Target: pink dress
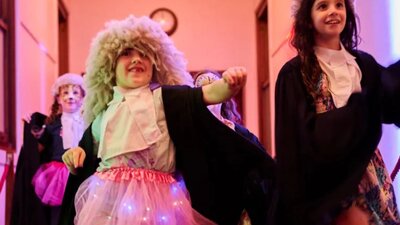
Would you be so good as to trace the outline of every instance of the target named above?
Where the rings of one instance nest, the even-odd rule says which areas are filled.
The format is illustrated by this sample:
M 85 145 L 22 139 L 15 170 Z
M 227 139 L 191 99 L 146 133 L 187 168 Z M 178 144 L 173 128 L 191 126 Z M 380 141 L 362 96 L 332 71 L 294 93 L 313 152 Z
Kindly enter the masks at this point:
M 62 201 L 64 194 L 69 172 L 67 168 L 63 162 L 53 161 L 42 165 L 35 174 L 32 180 L 32 184 L 34 188 L 36 194 L 42 202 L 47 205 L 54 206 L 61 206 Z
M 178 182 L 171 173 L 141 168 L 133 168 L 128 165 L 124 166 L 119 166 L 97 172 L 82 183 L 78 190 L 75 200 L 76 215 L 75 220 L 75 224 L 80 225 L 92 225 L 96 224 L 109 225 L 124 225 L 128 224 L 141 225 L 161 225 L 165 224 L 172 225 L 197 225 L 215 224 L 194 210 L 191 206 L 190 198 L 183 181 Z M 120 161 L 127 161 L 127 156 L 119 156 L 113 160 Z M 132 153 L 135 154 L 143 154 L 141 153 Z
M 93 135 L 99 142 L 98 156 L 102 159 L 96 173 L 83 182 L 80 186 L 75 196 L 75 203 L 76 215 L 74 221 L 76 225 L 165 225 L 216 225 L 192 208 L 188 192 L 183 183 L 183 179 L 177 180 L 174 175 L 175 167 L 175 151 L 172 141 L 170 140 L 161 101 L 161 90 L 157 91 L 154 95 L 145 87 L 141 89 L 126 90 L 114 88 L 114 98 L 109 104 L 107 111 L 97 117 L 92 126 Z

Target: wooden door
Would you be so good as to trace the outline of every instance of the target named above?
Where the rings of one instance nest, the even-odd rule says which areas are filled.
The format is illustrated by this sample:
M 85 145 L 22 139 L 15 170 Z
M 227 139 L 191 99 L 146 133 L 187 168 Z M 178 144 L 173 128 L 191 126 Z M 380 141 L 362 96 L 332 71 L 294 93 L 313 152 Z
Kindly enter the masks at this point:
M 268 46 L 268 21 L 267 0 L 262 0 L 259 5 L 256 11 L 257 27 L 256 31 L 257 39 L 257 61 L 258 79 L 258 83 L 259 109 L 259 117 L 260 119 L 259 124 L 260 130 L 259 134 L 259 138 L 261 142 L 266 148 L 270 154 L 272 150 L 271 131 L 272 133 L 271 120 L 271 103 L 270 101 L 271 91 L 269 79 L 270 79 L 269 72 L 269 64 L 268 57 L 269 53 Z

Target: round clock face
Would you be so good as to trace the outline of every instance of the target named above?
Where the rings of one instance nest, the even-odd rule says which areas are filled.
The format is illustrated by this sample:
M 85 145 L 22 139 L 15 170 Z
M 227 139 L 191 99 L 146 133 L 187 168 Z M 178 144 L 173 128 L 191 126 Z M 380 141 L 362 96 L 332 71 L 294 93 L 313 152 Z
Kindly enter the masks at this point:
M 155 10 L 151 13 L 150 18 L 159 23 L 163 29 L 168 35 L 172 35 L 175 31 L 177 27 L 177 18 L 175 14 L 170 10 L 166 8 L 160 8 Z

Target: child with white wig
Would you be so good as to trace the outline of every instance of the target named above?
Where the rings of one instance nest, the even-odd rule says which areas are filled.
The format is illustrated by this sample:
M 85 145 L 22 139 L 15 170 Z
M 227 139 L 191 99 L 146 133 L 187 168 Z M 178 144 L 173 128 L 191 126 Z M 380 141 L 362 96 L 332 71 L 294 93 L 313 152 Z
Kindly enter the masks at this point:
M 84 123 L 81 108 L 85 94 L 84 82 L 81 75 L 72 73 L 66 73 L 57 78 L 52 87 L 51 91 L 54 101 L 51 107 L 51 111 L 48 117 L 42 115 L 44 122 L 44 126 L 35 126 L 35 119 L 39 113 L 34 113 L 23 120 L 31 124 L 31 133 L 38 142 L 38 150 L 40 153 L 40 166 L 35 173 L 31 181 L 34 190 L 37 197 L 45 207 L 45 212 L 47 222 L 51 225 L 57 225 L 63 197 L 68 177 L 68 170 L 66 166 L 62 161 L 62 156 L 66 150 L 73 147 L 77 147 L 84 131 Z M 34 224 L 38 221 L 30 220 Z M 31 162 L 18 162 L 22 164 Z
M 272 160 L 258 148 L 216 121 L 206 106 L 228 100 L 242 88 L 246 80 L 246 70 L 242 67 L 233 67 L 224 72 L 223 78 L 209 85 L 196 89 L 189 87 L 194 81 L 186 70 L 186 61 L 157 23 L 147 18 L 130 16 L 120 21 L 112 21 L 106 24 L 106 28 L 94 38 L 88 57 L 85 80 L 88 90 L 84 105 L 84 119 L 89 126 L 84 135 L 79 147 L 70 149 L 62 157 L 72 175 L 69 179 L 63 205 L 61 224 L 105 224 L 119 225 L 126 224 L 173 224 L 177 225 L 212 224 L 234 224 L 238 222 L 242 206 L 241 196 L 244 191 L 241 181 L 250 169 L 260 169 L 272 165 Z M 226 145 L 241 146 L 231 151 Z M 177 171 L 183 176 L 184 181 L 176 178 Z M 233 203 L 229 202 L 232 198 L 236 198 Z

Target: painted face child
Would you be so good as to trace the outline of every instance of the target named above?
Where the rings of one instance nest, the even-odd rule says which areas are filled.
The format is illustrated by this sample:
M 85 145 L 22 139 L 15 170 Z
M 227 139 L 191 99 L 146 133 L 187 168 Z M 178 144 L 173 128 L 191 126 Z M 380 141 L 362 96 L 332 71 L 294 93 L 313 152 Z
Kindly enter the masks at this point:
M 65 112 L 70 113 L 74 113 L 80 110 L 81 107 L 83 102 L 84 92 L 82 88 L 78 85 L 71 84 L 67 84 L 62 86 L 59 88 L 59 93 L 57 96 L 57 101 L 60 106 L 61 104 L 62 111 Z
M 54 98 L 53 108 L 57 108 L 54 113 L 58 114 L 63 112 L 70 113 L 75 113 L 80 110 L 83 103 L 83 99 L 86 95 L 83 82 L 83 78 L 81 75 L 72 73 L 66 73 L 57 78 L 55 82 L 52 87 L 52 94 Z

